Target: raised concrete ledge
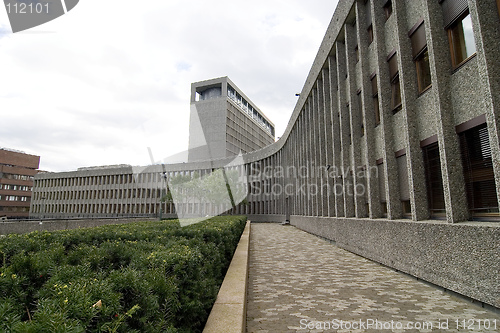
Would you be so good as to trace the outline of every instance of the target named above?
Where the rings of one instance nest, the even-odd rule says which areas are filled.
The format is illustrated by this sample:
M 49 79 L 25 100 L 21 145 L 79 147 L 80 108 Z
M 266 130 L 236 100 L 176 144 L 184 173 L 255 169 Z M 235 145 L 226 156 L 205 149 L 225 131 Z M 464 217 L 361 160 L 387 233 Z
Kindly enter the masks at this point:
M 215 302 L 203 331 L 207 333 L 216 332 L 240 332 L 244 333 L 246 328 L 246 301 L 248 273 L 248 259 L 250 239 L 250 221 L 248 221 L 239 242 Z

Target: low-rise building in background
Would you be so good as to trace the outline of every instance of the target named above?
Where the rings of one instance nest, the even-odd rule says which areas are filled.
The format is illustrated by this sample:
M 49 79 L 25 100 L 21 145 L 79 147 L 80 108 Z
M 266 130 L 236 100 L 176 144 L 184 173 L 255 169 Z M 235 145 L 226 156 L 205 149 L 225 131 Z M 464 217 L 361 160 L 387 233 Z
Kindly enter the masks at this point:
M 0 218 L 25 218 L 29 217 L 29 211 L 32 194 L 34 176 L 38 172 L 40 156 L 30 155 L 20 151 L 2 148 L 0 150 Z

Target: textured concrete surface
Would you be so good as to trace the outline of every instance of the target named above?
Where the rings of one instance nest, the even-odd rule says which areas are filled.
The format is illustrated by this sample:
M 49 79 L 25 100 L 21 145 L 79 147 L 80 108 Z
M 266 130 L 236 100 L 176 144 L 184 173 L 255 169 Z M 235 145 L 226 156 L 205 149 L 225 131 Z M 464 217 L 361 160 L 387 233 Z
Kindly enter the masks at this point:
M 500 307 L 499 270 L 500 272 L 500 227 L 498 223 L 472 222 L 452 224 L 437 220 L 423 221 L 375 219 L 350 219 L 291 216 L 291 224 L 302 230 L 336 242 L 337 246 L 395 269 L 493 306 Z
M 494 312 L 405 275 L 341 249 L 327 241 L 292 227 L 273 224 L 253 224 L 251 234 L 247 315 L 247 332 L 378 332 L 383 331 L 396 332 L 500 332 L 500 314 Z

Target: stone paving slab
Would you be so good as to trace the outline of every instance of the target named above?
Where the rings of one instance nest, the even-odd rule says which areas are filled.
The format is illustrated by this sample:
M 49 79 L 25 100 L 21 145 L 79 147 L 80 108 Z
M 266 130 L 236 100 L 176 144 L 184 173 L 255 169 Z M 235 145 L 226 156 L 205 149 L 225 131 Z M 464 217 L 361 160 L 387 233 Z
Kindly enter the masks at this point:
M 500 332 L 500 314 L 473 303 L 386 267 L 336 247 L 334 244 L 290 226 L 267 223 L 252 224 L 251 234 L 247 307 L 247 332 L 405 332 Z

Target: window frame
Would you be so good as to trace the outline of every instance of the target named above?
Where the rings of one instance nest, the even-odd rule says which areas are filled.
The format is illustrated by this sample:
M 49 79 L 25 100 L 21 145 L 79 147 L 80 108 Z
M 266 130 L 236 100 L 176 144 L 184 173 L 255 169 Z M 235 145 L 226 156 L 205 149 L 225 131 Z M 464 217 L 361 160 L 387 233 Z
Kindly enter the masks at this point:
M 417 77 L 417 84 L 419 95 L 423 94 L 426 91 L 432 86 L 432 79 L 430 71 L 430 67 L 427 43 L 425 26 L 423 17 L 410 29 L 408 33 L 411 43 L 413 60 L 415 64 Z M 424 74 L 428 73 L 429 82 L 426 86 L 423 79 L 428 77 Z
M 361 95 L 362 91 L 360 88 L 357 92 L 357 100 L 359 113 L 360 121 L 360 128 L 361 136 L 362 138 L 365 134 L 364 120 L 363 113 L 363 108 L 362 97 Z
M 393 114 L 394 114 L 401 110 L 402 108 L 401 84 L 400 82 L 399 75 L 399 70 L 391 80 L 391 107 Z M 397 104 L 394 102 L 398 101 L 398 103 Z
M 374 111 L 374 122 L 376 128 L 380 123 L 381 119 L 378 96 L 378 88 L 377 77 L 376 73 L 375 73 L 371 75 L 370 79 L 372 87 L 372 96 Z
M 466 43 L 464 31 L 462 21 L 467 17 L 471 15 L 468 9 L 449 25 L 446 29 L 448 37 L 452 67 L 455 70 L 461 67 L 471 59 L 475 57 L 477 53 L 477 47 L 475 50 L 470 56 L 465 55 L 464 59 L 460 61 L 457 60 L 457 45 L 463 47 Z M 462 32 L 462 38 L 457 43 L 456 39 L 454 35 L 454 29 L 460 24 L 462 27 L 461 34 Z
M 446 208 L 444 196 L 444 189 L 441 170 L 440 151 L 437 139 L 437 135 L 435 135 L 423 141 L 422 140 L 421 145 L 424 167 L 426 189 L 429 212 L 431 218 L 442 218 L 446 216 Z M 438 154 L 437 158 L 431 154 L 437 150 Z M 442 202 L 443 208 L 436 207 Z
M 392 15 L 393 10 L 392 6 L 392 2 L 391 0 L 387 0 L 383 7 L 386 18 L 386 22 Z
M 429 58 L 428 54 L 428 50 L 426 46 L 425 49 L 418 55 L 414 61 L 416 66 L 417 76 L 417 82 L 419 93 L 419 95 L 421 95 L 427 91 L 432 87 L 432 76 L 430 72 L 430 64 L 428 58 Z M 429 73 L 429 77 L 431 78 L 430 83 L 426 86 L 424 87 L 423 77 L 425 77 L 421 74 L 423 73 L 421 60 L 425 59 L 426 56 L 427 58 L 427 65 Z
M 394 114 L 401 110 L 402 106 L 401 86 L 399 78 L 399 68 L 397 60 L 397 53 L 395 49 L 387 56 L 387 61 L 389 68 L 389 73 L 391 88 L 391 109 Z
M 456 129 L 460 145 L 460 152 L 463 169 L 464 182 L 468 208 L 469 213 L 472 218 L 493 218 L 496 220 L 500 218 L 500 208 L 498 205 L 498 193 L 496 193 L 496 181 L 493 168 L 493 161 L 491 153 L 491 143 L 489 139 L 489 130 L 484 115 L 457 126 Z M 480 205 L 476 206 L 476 202 L 482 203 L 483 201 L 488 202 L 488 196 L 495 195 L 494 206 L 488 206 Z M 481 154 L 481 158 L 476 158 Z M 479 196 L 475 195 L 480 192 Z M 474 146 L 478 144 L 480 147 Z
M 370 46 L 373 42 L 374 41 L 373 26 L 374 25 L 370 24 L 367 29 L 368 35 L 369 44 Z M 500 0 L 497 0 L 499 1 L 500 1 Z

